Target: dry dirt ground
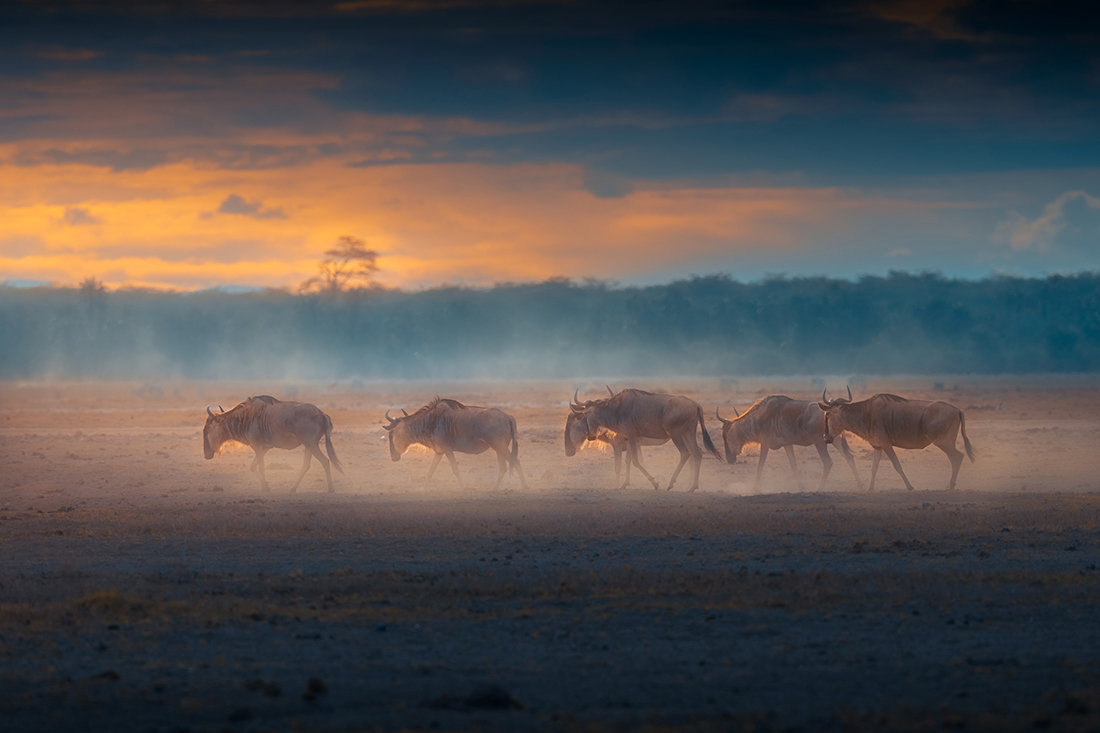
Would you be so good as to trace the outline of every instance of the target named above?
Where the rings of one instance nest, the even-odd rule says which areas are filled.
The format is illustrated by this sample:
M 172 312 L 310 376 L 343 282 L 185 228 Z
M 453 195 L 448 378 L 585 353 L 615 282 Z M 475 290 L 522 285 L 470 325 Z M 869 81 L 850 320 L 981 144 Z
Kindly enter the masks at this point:
M 857 493 L 848 466 L 838 460 L 824 492 L 815 491 L 821 465 L 812 447 L 797 450 L 807 489 L 800 489 L 782 453 L 770 455 L 762 492 L 751 494 L 756 448 L 737 466 L 705 458 L 700 491 L 655 492 L 636 475 L 633 488 L 615 488 L 611 455 L 590 449 L 566 459 L 561 436 L 573 384 L 247 384 L 48 382 L 0 383 L 0 731 L 715 730 L 1100 729 L 1100 452 L 1100 382 L 1077 380 L 944 380 L 860 383 L 856 398 L 880 391 L 944 399 L 964 409 L 979 462 L 963 464 L 958 491 L 947 493 L 948 461 L 937 449 L 899 452 L 915 493 L 883 462 L 875 494 Z M 518 419 L 528 491 L 512 476 L 495 492 L 492 454 L 458 457 L 468 488 L 461 491 L 445 465 L 425 484 L 430 455 L 415 452 L 391 463 L 380 424 L 386 407 L 417 407 L 436 394 L 502 407 Z M 229 407 L 250 394 L 314 402 L 333 417 L 335 447 L 347 470 L 329 495 L 316 462 L 296 495 L 287 493 L 300 463 L 298 451 L 268 454 L 270 493 L 261 493 L 248 449 L 231 448 L 210 462 L 202 457 L 201 432 L 207 403 Z M 687 394 L 702 404 L 717 440 L 714 407 L 742 409 L 764 393 L 817 396 L 810 383 L 671 379 L 634 385 Z M 666 483 L 678 454 L 667 446 L 645 449 L 646 466 Z M 871 450 L 852 441 L 865 482 Z M 581 391 L 596 397 L 605 387 L 592 382 Z

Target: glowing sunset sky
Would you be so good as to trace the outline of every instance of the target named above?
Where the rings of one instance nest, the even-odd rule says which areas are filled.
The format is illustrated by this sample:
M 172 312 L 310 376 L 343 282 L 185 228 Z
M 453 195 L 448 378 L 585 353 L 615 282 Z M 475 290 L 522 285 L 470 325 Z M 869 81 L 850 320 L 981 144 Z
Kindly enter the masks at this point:
M 358 236 L 379 252 L 380 281 L 406 287 L 570 277 L 649 282 L 720 270 L 744 280 L 770 273 L 848 275 L 934 268 L 954 277 L 1100 269 L 1100 34 L 1088 19 L 1042 3 L 930 2 L 802 3 L 779 10 L 774 2 L 551 2 L 496 0 L 366 0 L 321 4 L 251 0 L 131 3 L 75 0 L 71 2 L 0 2 L 0 280 L 72 283 L 93 275 L 111 286 L 144 285 L 186 290 L 228 285 L 293 287 L 315 273 L 316 259 L 342 235 Z

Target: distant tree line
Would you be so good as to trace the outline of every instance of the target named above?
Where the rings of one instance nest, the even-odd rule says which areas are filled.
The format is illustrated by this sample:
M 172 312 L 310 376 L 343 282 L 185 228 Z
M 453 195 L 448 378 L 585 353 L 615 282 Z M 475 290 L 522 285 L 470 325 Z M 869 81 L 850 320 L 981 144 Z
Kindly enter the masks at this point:
M 319 379 L 639 376 L 659 374 L 767 375 L 1100 372 L 1100 274 L 1028 278 L 996 277 L 974 281 L 896 272 L 885 277 L 867 276 L 855 280 L 777 277 L 745 284 L 724 276 L 697 277 L 658 286 L 630 287 L 555 279 L 536 284 L 503 284 L 488 288 L 447 287 L 417 292 L 377 289 L 292 294 L 277 290 L 239 294 L 221 292 L 167 293 L 137 290 L 106 292 L 92 280 L 77 288 L 0 288 L 0 378 L 59 376 Z

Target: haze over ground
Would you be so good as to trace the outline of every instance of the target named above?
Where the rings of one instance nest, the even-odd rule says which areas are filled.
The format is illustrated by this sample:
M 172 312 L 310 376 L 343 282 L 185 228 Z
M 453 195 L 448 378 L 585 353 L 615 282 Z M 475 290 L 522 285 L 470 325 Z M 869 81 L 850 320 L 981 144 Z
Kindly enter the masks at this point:
M 376 2 L 63 2 L 0 2 L 0 281 L 71 284 L 93 276 L 109 285 L 199 289 L 220 286 L 295 286 L 315 273 L 316 259 L 342 235 L 360 236 L 379 252 L 379 282 L 399 288 L 591 277 L 637 284 L 722 271 L 744 281 L 773 272 L 843 276 L 934 268 L 952 277 L 1083 271 L 1100 267 L 1100 97 L 1096 26 L 1064 4 L 966 2 L 742 3 Z

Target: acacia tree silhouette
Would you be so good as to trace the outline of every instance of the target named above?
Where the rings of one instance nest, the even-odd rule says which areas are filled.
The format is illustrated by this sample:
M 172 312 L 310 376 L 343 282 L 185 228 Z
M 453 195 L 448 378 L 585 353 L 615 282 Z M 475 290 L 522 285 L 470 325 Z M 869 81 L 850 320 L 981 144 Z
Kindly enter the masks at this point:
M 349 290 L 361 290 L 370 287 L 373 275 L 378 269 L 376 262 L 378 253 L 367 248 L 365 241 L 348 235 L 339 237 L 337 245 L 324 253 L 325 257 L 319 265 L 319 274 L 303 282 L 299 290 L 304 293 L 316 293 L 328 296 L 336 296 Z

